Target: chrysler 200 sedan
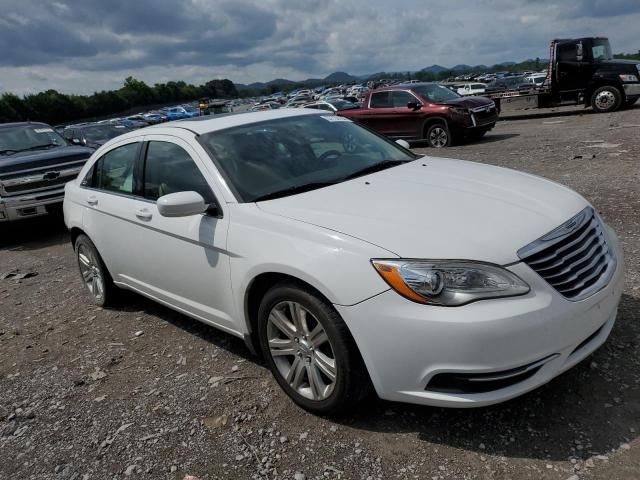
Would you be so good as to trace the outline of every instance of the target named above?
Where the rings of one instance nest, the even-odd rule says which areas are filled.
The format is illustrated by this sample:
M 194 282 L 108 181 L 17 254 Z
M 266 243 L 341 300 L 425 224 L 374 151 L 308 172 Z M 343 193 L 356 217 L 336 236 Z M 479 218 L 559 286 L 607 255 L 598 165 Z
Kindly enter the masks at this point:
M 261 352 L 280 386 L 299 405 L 318 414 L 333 413 L 354 405 L 373 389 L 383 399 L 451 407 L 481 406 L 503 401 L 538 387 L 585 358 L 605 341 L 613 326 L 622 289 L 623 257 L 616 236 L 584 198 L 564 186 L 524 173 L 472 162 L 417 156 L 405 148 L 342 117 L 315 111 L 285 109 L 188 120 L 150 127 L 116 137 L 95 152 L 76 180 L 66 185 L 64 211 L 82 278 L 95 304 L 108 305 L 119 287 L 132 290 L 196 319 L 245 339 L 249 347 Z

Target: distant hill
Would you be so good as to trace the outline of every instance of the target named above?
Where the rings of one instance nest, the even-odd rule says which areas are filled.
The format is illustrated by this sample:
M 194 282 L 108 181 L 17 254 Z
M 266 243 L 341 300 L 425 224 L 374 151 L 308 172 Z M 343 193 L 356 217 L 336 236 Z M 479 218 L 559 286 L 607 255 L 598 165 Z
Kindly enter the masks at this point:
M 424 72 L 437 74 L 451 69 L 448 69 L 448 68 L 435 64 L 424 68 L 420 71 Z
M 235 84 L 237 89 L 264 89 L 273 86 L 280 86 L 285 87 L 298 84 L 302 84 L 311 86 L 314 85 L 330 84 L 355 82 L 361 80 L 362 77 L 353 76 L 345 72 L 334 72 L 323 78 L 310 78 L 305 80 L 297 81 L 281 78 L 276 79 L 266 82 L 255 82 L 247 85 L 245 84 Z M 368 76 L 363 77 L 368 79 Z

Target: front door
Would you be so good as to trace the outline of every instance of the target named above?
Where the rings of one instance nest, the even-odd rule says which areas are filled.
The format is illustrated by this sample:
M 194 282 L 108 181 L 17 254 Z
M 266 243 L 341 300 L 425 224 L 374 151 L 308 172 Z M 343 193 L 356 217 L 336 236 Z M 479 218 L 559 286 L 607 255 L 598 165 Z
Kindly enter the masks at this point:
M 128 284 L 146 294 L 226 330 L 238 331 L 231 314 L 233 307 L 230 282 L 229 258 L 226 246 L 229 219 L 203 174 L 204 162 L 184 140 L 174 137 L 146 135 L 141 180 L 141 193 L 132 206 L 135 217 L 134 223 L 141 234 L 135 236 L 139 242 L 136 247 L 137 255 L 124 279 Z M 164 217 L 159 214 L 156 202 L 160 196 L 181 191 L 195 191 L 203 196 L 207 204 L 218 204 L 218 215 L 211 213 L 201 214 L 185 217 Z

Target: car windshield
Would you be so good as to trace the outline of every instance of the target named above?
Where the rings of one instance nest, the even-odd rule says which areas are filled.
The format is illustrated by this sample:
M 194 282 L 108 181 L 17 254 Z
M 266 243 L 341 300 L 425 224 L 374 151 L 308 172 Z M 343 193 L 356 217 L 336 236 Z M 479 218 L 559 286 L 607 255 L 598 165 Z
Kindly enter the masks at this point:
M 461 97 L 460 95 L 448 88 L 435 84 L 425 84 L 423 85 L 418 85 L 411 87 L 412 90 L 431 102 L 441 102 L 456 99 Z
M 122 126 L 108 125 L 94 125 L 96 126 L 85 127 L 83 130 L 85 136 L 88 141 L 93 142 L 104 142 L 122 134 L 128 130 Z
M 329 103 L 334 106 L 338 111 L 342 110 L 353 109 L 358 108 L 358 106 L 351 102 L 343 100 L 331 100 Z
M 611 48 L 608 39 L 593 39 L 592 51 L 593 59 L 596 61 L 606 60 L 610 60 L 613 58 Z
M 56 132 L 50 127 L 46 125 L 36 125 L 21 126 L 0 128 L 0 155 L 8 156 L 22 151 L 46 149 L 67 145 L 66 141 Z
M 235 127 L 202 135 L 198 139 L 210 153 L 231 187 L 242 202 L 251 202 L 290 195 L 344 181 L 359 175 L 394 166 L 418 158 L 394 143 L 342 117 L 333 115 L 301 115 Z

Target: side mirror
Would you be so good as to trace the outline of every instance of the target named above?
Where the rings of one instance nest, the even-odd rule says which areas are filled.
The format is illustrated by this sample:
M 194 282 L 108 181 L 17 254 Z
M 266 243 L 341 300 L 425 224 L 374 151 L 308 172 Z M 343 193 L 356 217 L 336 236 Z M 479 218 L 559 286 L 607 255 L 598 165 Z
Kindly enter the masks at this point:
M 422 105 L 420 103 L 416 102 L 408 102 L 407 104 L 407 108 L 412 109 L 410 110 L 416 111 L 420 109 Z
M 165 217 L 185 217 L 205 213 L 207 207 L 202 196 L 194 191 L 185 191 L 164 195 L 157 200 L 157 207 L 160 214 Z
M 410 149 L 410 143 L 405 140 L 399 139 L 394 142 L 396 143 L 402 147 L 406 149 Z
M 581 41 L 580 42 L 576 44 L 576 58 L 578 62 L 581 62 L 583 59 L 583 45 Z

